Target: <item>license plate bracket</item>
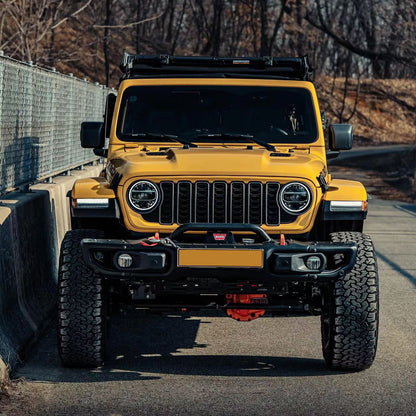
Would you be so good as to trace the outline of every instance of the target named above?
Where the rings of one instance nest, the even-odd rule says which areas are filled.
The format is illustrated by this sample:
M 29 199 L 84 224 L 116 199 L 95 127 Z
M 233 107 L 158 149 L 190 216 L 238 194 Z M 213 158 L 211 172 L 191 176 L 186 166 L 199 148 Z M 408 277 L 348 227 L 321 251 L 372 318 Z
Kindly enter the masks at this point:
M 177 267 L 214 268 L 220 267 L 229 268 L 263 268 L 264 264 L 264 249 L 226 249 L 216 248 L 212 249 L 204 248 L 178 248 L 177 259 Z

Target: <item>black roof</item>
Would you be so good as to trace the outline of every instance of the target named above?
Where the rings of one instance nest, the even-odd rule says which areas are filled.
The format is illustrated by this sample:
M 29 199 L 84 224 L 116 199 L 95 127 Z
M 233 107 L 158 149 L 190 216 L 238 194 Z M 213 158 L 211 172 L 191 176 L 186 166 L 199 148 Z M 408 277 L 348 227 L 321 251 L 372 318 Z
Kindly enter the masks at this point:
M 120 68 L 123 72 L 121 80 L 134 78 L 177 77 L 219 77 L 242 78 L 269 78 L 303 80 L 310 80 L 310 76 L 312 72 L 307 56 L 299 57 L 214 57 L 188 56 L 152 55 L 135 55 L 124 52 Z

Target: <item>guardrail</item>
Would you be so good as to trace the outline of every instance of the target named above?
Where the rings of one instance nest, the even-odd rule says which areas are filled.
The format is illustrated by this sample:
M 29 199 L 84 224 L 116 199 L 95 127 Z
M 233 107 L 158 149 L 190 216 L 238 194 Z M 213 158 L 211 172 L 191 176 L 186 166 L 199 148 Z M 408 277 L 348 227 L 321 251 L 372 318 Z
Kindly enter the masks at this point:
M 3 56 L 0 51 L 0 194 L 61 173 L 97 159 L 89 149 L 82 149 L 79 140 L 80 122 L 85 121 L 102 121 L 106 96 L 110 90 L 104 86 L 76 78 L 71 74 L 66 75 Z

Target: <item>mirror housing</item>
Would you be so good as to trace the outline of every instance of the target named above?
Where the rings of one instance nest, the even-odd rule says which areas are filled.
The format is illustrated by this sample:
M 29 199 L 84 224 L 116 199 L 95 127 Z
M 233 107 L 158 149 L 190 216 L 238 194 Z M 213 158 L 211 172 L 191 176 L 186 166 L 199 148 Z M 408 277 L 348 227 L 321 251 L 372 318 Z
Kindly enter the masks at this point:
M 334 151 L 345 150 L 350 150 L 353 145 L 353 129 L 352 125 L 348 124 L 333 124 L 329 126 L 329 146 L 330 150 Z
M 107 158 L 108 154 L 108 149 L 98 148 L 93 149 L 93 151 L 96 156 Z
M 104 136 L 102 133 L 102 131 L 104 124 L 103 122 L 81 122 L 81 129 L 80 134 L 81 146 L 84 148 L 103 148 L 104 144 Z
M 105 115 L 105 128 L 104 135 L 105 139 L 110 137 L 110 133 L 113 117 L 114 110 L 117 96 L 113 93 L 109 93 L 107 96 L 106 102 Z

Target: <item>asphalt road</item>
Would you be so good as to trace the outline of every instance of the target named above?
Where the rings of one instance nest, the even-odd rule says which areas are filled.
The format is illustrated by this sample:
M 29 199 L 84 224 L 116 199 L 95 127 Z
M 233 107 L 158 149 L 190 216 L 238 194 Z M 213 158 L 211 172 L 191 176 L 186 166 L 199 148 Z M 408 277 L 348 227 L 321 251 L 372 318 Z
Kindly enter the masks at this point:
M 286 318 L 262 318 L 250 323 L 240 323 L 219 315 L 199 316 L 187 319 L 179 316 L 161 317 L 132 314 L 126 319 L 118 319 L 118 329 L 113 332 L 112 347 L 113 357 L 105 367 L 95 370 L 62 369 L 57 355 L 55 330 L 51 329 L 41 341 L 26 364 L 20 369 L 17 375 L 27 380 L 18 389 L 17 395 L 0 415 L 121 415 L 251 415 L 416 415 L 416 291 L 416 206 L 372 200 L 370 204 L 370 212 L 365 231 L 372 236 L 377 249 L 380 274 L 381 311 L 379 345 L 376 359 L 371 369 L 358 373 L 332 372 L 326 369 L 321 354 L 320 325 L 318 317 Z

